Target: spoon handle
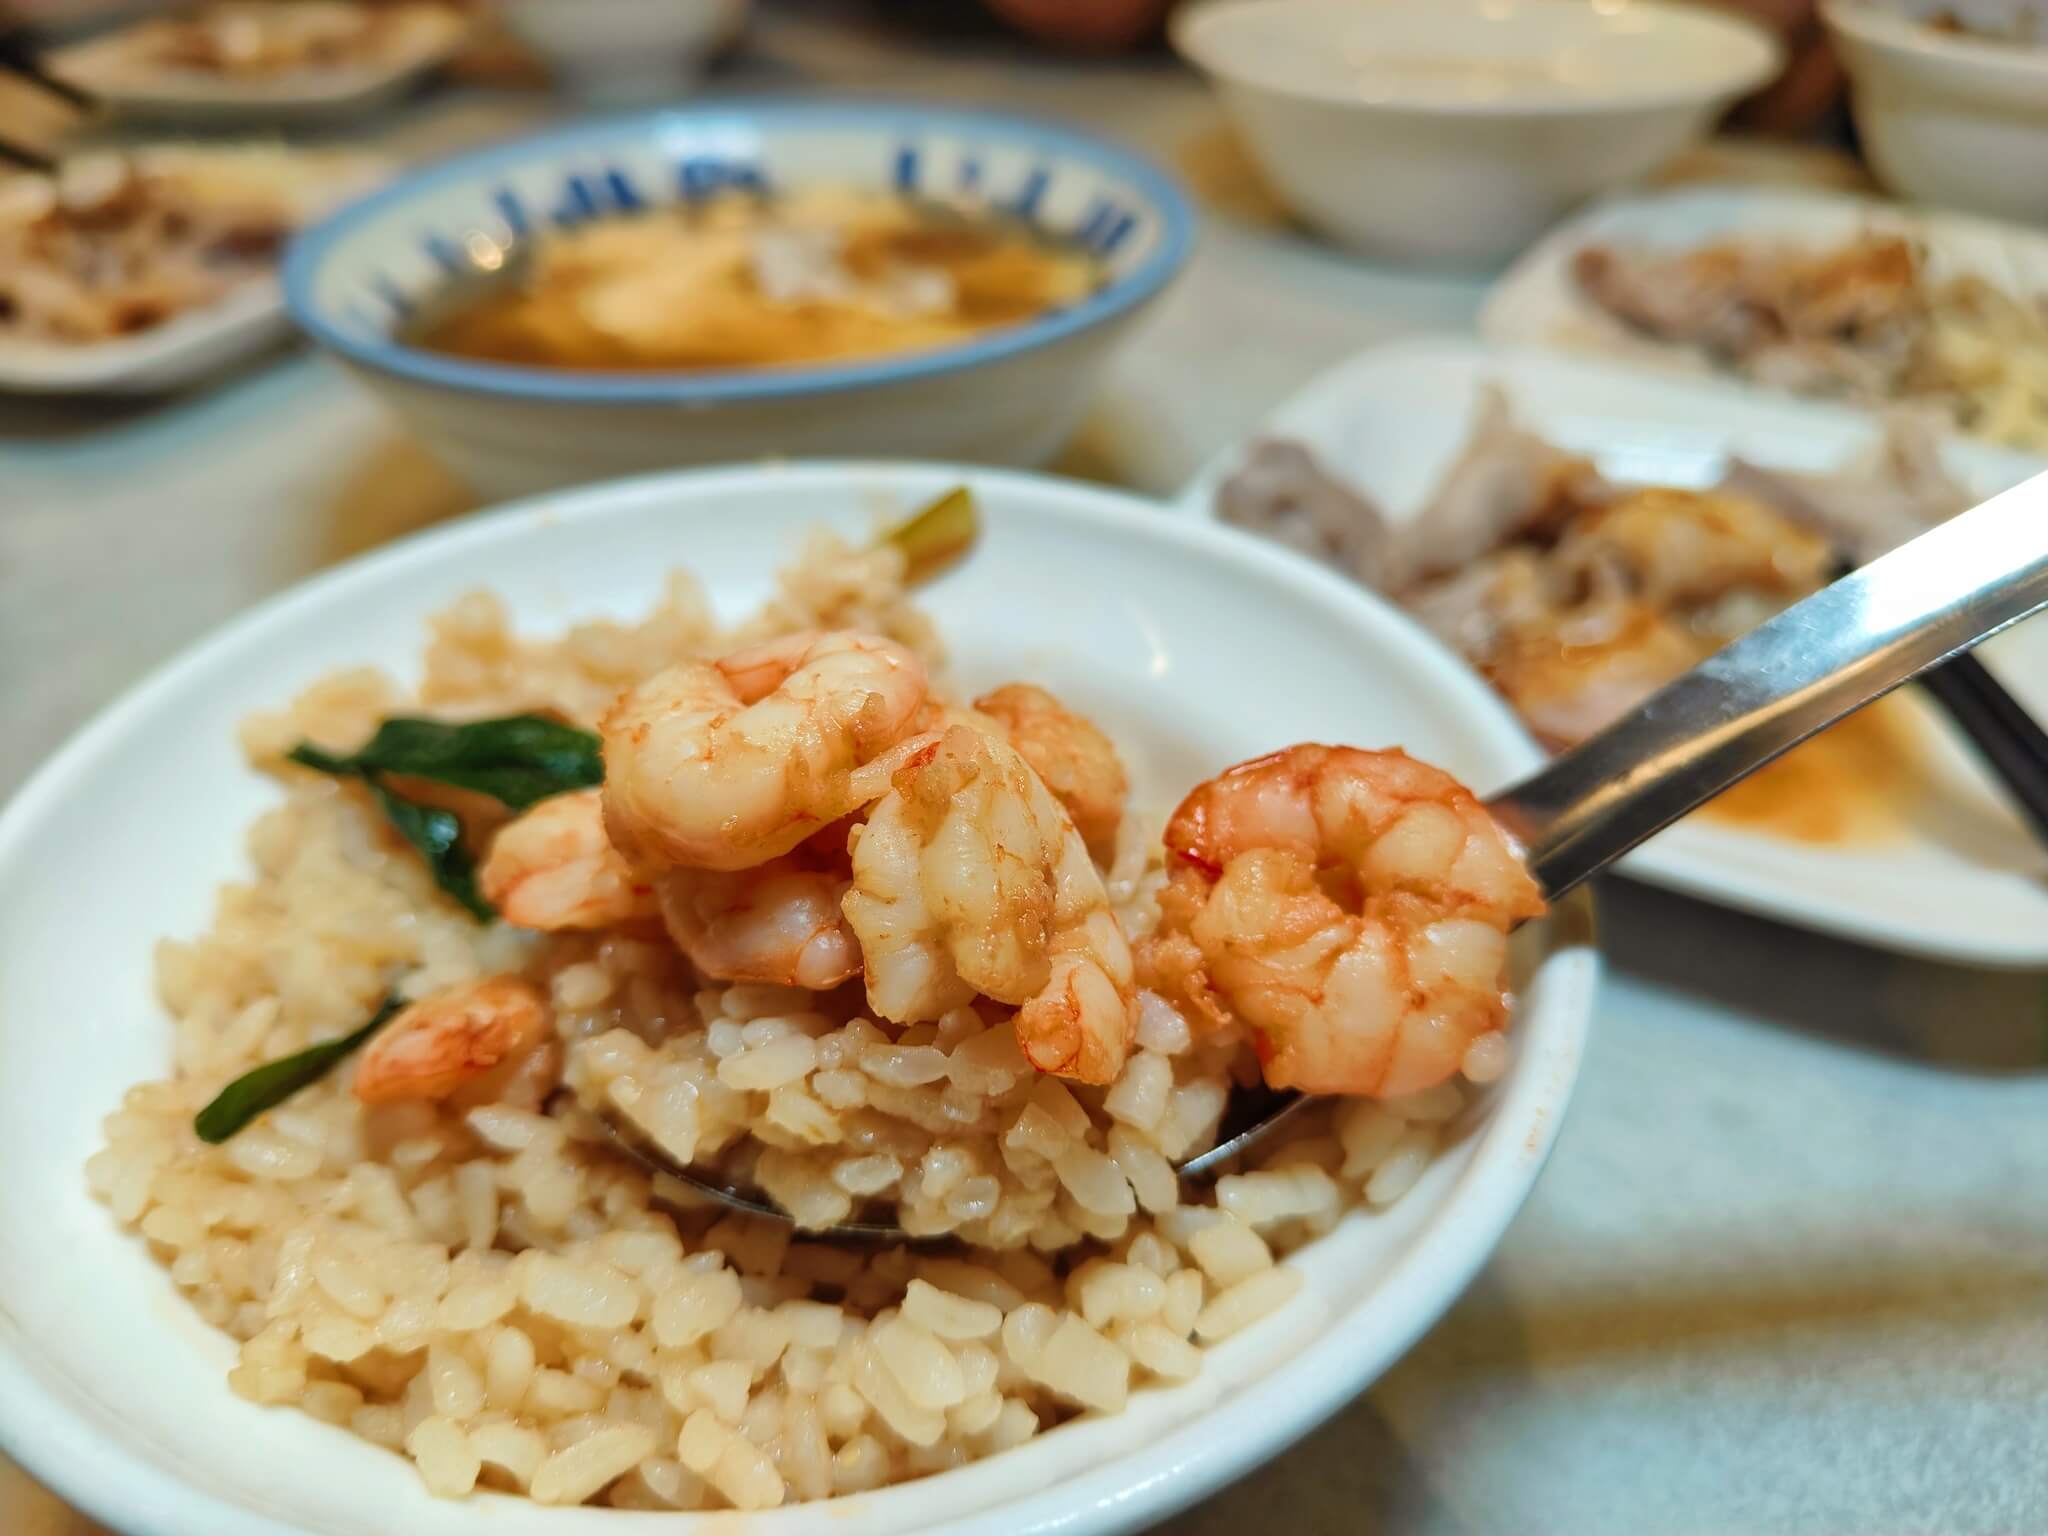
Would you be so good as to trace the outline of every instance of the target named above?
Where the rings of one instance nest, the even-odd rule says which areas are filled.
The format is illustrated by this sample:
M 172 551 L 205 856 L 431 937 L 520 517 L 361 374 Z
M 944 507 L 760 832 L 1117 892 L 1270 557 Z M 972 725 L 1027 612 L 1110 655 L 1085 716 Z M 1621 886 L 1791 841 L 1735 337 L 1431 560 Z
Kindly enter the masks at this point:
M 1784 610 L 1644 701 L 1610 726 L 1488 802 L 1496 817 L 1522 845 L 1526 862 L 1548 897 L 1560 896 L 1640 843 L 1811 735 L 1939 662 L 2048 606 L 2048 475 L 2043 473 L 1941 524 Z

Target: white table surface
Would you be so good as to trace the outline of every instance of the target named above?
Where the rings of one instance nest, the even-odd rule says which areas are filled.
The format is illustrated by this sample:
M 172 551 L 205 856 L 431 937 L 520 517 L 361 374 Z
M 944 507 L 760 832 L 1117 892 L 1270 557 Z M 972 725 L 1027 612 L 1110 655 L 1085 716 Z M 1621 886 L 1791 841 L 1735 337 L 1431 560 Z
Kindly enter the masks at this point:
M 1190 1536 L 1236 1536 L 1245 1529 L 1414 1536 L 1701 1533 L 2020 1533 L 2048 1527 L 2048 978 L 1951 969 L 1882 955 L 1620 884 L 1603 898 L 1613 969 L 1575 1109 L 1535 1197 L 1469 1293 L 1403 1364 L 1323 1430 L 1252 1478 L 1169 1524 Z M 369 545 L 468 508 L 468 498 L 328 362 L 298 353 L 183 399 L 136 409 L 0 401 L 0 795 L 12 790 L 60 739 L 157 660 L 263 595 Z M 758 26 L 727 87 L 867 89 L 993 103 L 1070 117 L 1133 141 L 1190 176 L 1207 206 L 1201 245 L 1188 273 L 1123 355 L 1065 469 L 1163 494 L 1324 365 L 1397 334 L 1470 327 L 1481 281 L 1373 270 L 1273 221 L 1231 152 L 1206 93 L 1166 61 L 1078 65 L 977 49 L 939 53 L 813 5 Z M 420 103 L 374 135 L 401 153 L 432 152 L 502 132 L 546 113 L 538 99 L 475 94 Z M 1 1459 L 0 1530 L 8 1536 L 102 1536 Z

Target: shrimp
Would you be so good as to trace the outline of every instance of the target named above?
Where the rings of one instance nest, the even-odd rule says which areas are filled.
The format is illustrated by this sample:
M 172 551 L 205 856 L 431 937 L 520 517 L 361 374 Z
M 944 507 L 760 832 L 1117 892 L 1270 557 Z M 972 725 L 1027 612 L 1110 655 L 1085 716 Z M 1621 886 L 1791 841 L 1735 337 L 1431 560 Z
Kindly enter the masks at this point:
M 841 901 L 850 884 L 841 856 L 839 870 L 810 868 L 801 851 L 743 871 L 676 870 L 659 878 L 656 888 L 661 912 L 671 938 L 699 970 L 712 978 L 829 990 L 861 972 L 862 953 L 841 911 Z
M 615 846 L 639 864 L 726 870 L 747 869 L 788 852 L 814 833 L 884 792 L 926 694 L 926 671 L 914 653 L 892 640 L 852 631 L 799 633 L 707 663 L 686 663 L 658 674 L 623 694 L 602 721 L 605 825 Z
M 1135 1027 L 1135 981 L 1131 951 L 1084 843 L 1059 803 L 1017 750 L 970 727 L 955 725 L 902 766 L 853 839 L 853 884 L 841 906 L 864 955 L 869 1005 L 882 1017 L 902 1024 L 931 1019 L 980 995 L 1020 1007 L 1013 1024 L 1021 1047 L 1038 1070 L 1087 1082 L 1111 1083 L 1122 1067 Z
M 480 891 L 506 921 L 520 927 L 544 931 L 604 928 L 656 915 L 651 887 L 610 843 L 604 825 L 600 790 L 594 788 L 548 798 L 532 806 L 498 831 L 478 872 Z
M 1007 738 L 1067 811 L 1094 859 L 1106 863 L 1113 854 L 1128 788 L 1125 770 L 1109 738 L 1089 720 L 1066 709 L 1051 693 L 1029 684 L 1010 684 L 976 698 L 974 708 L 997 723 Z
M 1213 1019 L 1226 1010 L 1252 1029 L 1269 1086 L 1392 1098 L 1425 1089 L 1457 1072 L 1472 1042 L 1507 1026 L 1502 977 L 1511 927 L 1545 910 L 1541 892 L 1482 803 L 1448 775 L 1399 752 L 1302 744 L 1238 765 L 1191 791 L 1165 832 L 1172 874 L 1162 901 L 1162 930 L 1147 954 L 1149 974 L 1179 981 L 1182 994 Z
M 551 1083 L 557 1061 L 550 1016 L 539 990 L 516 976 L 502 975 L 444 989 L 407 1005 L 369 1042 L 357 1066 L 353 1090 L 358 1099 L 371 1105 L 406 1100 L 455 1100 L 471 1104 L 517 1100 L 537 1105 Z

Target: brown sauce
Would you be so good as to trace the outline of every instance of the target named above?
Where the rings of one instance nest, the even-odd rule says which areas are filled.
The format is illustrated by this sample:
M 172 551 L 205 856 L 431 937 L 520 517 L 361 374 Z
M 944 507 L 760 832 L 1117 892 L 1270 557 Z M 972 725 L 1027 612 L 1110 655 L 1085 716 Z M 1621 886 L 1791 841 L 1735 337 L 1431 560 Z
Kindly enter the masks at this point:
M 1719 822 L 1804 843 L 1840 845 L 1890 841 L 1903 835 L 1912 806 L 1926 791 L 1926 771 L 1912 735 L 1913 723 L 1902 700 L 1889 697 L 1838 723 L 1713 800 L 1697 814 Z

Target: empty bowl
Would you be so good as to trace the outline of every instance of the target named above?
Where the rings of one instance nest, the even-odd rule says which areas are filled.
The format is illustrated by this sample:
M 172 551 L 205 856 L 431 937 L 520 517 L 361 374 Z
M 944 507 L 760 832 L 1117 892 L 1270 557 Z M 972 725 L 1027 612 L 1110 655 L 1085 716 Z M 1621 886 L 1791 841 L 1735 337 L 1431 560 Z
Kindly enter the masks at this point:
M 1722 110 L 1775 73 L 1780 50 L 1750 24 L 1698 7 L 1540 0 L 1219 0 L 1181 12 L 1172 30 L 1177 49 L 1215 80 L 1236 128 L 1281 199 L 1307 223 L 1368 254 L 1400 261 L 1486 265 L 1501 262 L 1580 202 L 1653 171 L 1709 129 Z
M 1879 177 L 1897 194 L 1930 203 L 2019 221 L 2048 222 L 2048 7 L 2037 0 L 1956 0 L 1885 4 L 1872 0 L 1826 0 L 1822 15 L 1851 78 L 1852 107 L 1865 150 Z

